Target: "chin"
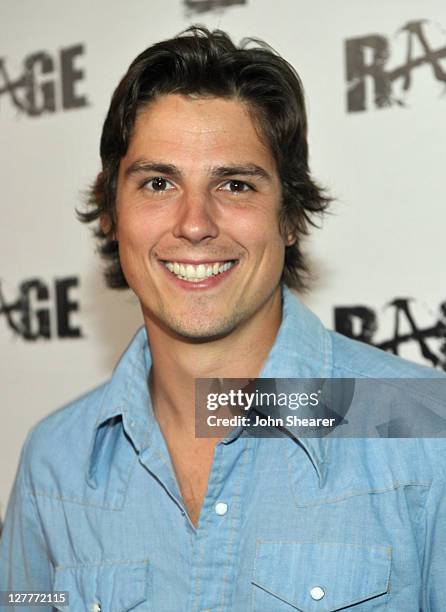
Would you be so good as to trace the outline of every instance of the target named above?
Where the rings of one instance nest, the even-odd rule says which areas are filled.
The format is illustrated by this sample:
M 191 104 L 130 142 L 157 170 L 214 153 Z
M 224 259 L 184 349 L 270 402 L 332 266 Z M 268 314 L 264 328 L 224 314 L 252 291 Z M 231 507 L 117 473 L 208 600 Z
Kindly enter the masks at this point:
M 234 330 L 238 322 L 233 319 L 225 318 L 218 321 L 213 321 L 206 319 L 200 322 L 196 320 L 192 322 L 191 320 L 172 320 L 164 322 L 171 332 L 175 335 L 186 341 L 200 343 L 215 340 L 228 335 Z

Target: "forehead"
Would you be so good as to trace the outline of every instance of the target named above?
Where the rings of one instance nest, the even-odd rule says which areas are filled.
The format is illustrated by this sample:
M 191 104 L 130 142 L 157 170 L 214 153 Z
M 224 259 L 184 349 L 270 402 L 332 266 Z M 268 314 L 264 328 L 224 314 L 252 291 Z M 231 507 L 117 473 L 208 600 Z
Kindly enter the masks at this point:
M 246 103 L 236 99 L 212 97 L 200 97 L 176 94 L 162 95 L 138 112 L 126 157 L 131 157 L 143 154 L 157 155 L 190 156 L 196 159 L 200 157 L 212 156 L 212 161 L 219 161 L 213 158 L 232 156 L 234 161 L 249 161 L 253 163 L 268 163 L 271 167 L 275 165 L 269 146 L 265 143 L 258 125 Z

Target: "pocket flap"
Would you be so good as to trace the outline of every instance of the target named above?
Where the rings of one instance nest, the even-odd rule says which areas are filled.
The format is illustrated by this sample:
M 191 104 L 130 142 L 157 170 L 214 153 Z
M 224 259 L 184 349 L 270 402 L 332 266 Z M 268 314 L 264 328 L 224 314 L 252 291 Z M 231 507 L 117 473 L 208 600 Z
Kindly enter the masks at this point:
M 333 612 L 383 594 L 388 592 L 391 562 L 391 547 L 341 544 L 335 543 L 265 542 L 258 542 L 253 580 L 253 584 L 274 597 L 304 612 Z
M 149 583 L 148 560 L 137 563 L 126 562 L 56 568 L 53 591 L 67 591 L 69 605 L 54 604 L 57 610 L 68 612 L 72 610 L 76 612 L 83 610 L 102 610 L 102 612 L 125 612 L 147 600 Z

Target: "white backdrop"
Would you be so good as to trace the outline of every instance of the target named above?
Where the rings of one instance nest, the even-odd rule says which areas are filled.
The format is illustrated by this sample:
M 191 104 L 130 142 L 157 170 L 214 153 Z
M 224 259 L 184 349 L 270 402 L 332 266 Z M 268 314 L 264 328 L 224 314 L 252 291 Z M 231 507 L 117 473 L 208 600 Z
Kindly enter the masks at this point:
M 426 364 L 446 368 L 445 338 L 446 298 L 444 259 L 446 215 L 444 177 L 446 153 L 446 4 L 441 0 L 336 0 L 133 0 L 127 3 L 116 0 L 61 2 L 54 0 L 3 0 L 0 7 L 0 90 L 1 258 L 0 351 L 1 365 L 0 504 L 4 512 L 25 434 L 37 420 L 107 378 L 117 358 L 142 320 L 135 299 L 130 293 L 106 290 L 89 230 L 76 221 L 73 209 L 81 204 L 83 191 L 99 170 L 99 137 L 111 93 L 132 59 L 151 43 L 174 35 L 192 22 L 225 29 L 238 41 L 246 35 L 264 38 L 299 70 L 307 93 L 313 174 L 338 198 L 322 230 L 314 231 L 307 244 L 315 275 L 314 287 L 305 299 L 329 327 L 335 326 L 335 308 L 366 307 L 378 326 L 371 340 L 377 344 L 394 339 L 397 313 L 401 315 L 399 354 Z M 349 316 L 338 317 L 344 327 L 351 321 L 354 336 L 361 330 L 361 318 Z M 30 280 L 39 280 L 38 286 L 22 286 Z M 399 297 L 400 310 L 390 304 Z M 420 341 L 429 349 L 422 356 Z M 347 104 L 347 90 L 353 90 Z

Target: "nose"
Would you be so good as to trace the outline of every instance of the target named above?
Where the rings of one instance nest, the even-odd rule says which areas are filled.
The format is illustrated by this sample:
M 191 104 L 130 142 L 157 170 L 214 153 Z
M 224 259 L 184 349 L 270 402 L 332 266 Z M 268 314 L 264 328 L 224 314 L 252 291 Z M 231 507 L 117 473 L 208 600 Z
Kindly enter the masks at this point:
M 218 236 L 219 231 L 215 219 L 215 214 L 212 201 L 208 194 L 204 193 L 196 194 L 189 194 L 185 193 L 180 201 L 173 232 L 176 238 L 182 238 L 193 244 L 197 244 L 208 241 Z

